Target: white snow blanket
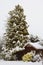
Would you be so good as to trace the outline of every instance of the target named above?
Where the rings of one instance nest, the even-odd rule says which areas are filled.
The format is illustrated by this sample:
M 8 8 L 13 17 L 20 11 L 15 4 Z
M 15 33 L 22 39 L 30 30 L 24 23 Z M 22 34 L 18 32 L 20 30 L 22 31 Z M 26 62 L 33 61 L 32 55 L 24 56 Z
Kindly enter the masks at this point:
M 38 49 L 42 49 L 43 51 L 43 46 L 38 43 L 40 42 L 33 43 L 29 42 L 31 43 L 27 43 L 29 44 L 35 48 Z
M 42 61 L 38 62 L 29 62 L 17 61 L 6 61 L 0 60 L 0 65 L 42 65 Z

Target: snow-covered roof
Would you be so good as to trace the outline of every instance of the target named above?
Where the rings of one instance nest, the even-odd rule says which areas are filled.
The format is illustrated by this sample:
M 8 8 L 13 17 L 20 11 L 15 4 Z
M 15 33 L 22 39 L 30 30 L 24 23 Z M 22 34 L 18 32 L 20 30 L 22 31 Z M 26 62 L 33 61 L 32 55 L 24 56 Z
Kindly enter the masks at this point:
M 30 43 L 32 42 L 28 43 L 29 44 L 35 48 L 38 49 L 42 49 L 43 51 L 43 46 L 38 43 L 40 42 Z

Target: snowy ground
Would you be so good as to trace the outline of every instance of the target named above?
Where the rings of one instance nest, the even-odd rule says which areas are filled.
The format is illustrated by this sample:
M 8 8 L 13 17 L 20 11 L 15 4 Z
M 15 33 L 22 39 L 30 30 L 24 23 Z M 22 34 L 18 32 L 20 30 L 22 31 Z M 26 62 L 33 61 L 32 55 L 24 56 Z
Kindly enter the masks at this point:
M 42 62 L 43 61 L 37 62 L 28 62 L 16 61 L 6 61 L 0 60 L 0 65 L 31 65 L 29 64 L 34 65 L 43 65 Z

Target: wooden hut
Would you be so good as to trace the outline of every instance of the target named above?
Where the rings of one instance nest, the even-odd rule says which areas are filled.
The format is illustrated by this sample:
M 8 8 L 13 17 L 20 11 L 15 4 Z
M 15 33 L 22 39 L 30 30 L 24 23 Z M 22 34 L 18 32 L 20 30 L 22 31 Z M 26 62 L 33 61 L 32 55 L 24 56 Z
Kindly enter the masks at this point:
M 37 53 L 41 53 L 42 51 L 42 56 L 43 58 L 43 47 L 40 43 L 39 45 L 39 42 L 35 43 L 28 42 L 30 43 L 28 43 L 23 47 L 26 49 L 21 50 L 16 53 L 19 61 L 20 60 L 21 60 L 23 55 L 27 53 L 28 52 L 32 51 L 36 51 L 36 55 Z
M 32 42 L 29 43 L 25 45 L 25 49 L 29 51 L 30 49 L 30 51 L 32 50 L 39 51 L 37 52 L 43 51 L 43 47 L 40 43 L 39 45 L 39 42 L 35 43 L 30 43 Z

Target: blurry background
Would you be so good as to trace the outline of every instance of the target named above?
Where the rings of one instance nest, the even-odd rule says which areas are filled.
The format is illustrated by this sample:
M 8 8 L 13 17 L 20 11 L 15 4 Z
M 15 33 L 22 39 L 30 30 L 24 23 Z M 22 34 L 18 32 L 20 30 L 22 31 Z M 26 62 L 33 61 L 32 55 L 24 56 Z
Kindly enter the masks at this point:
M 3 33 L 5 32 L 7 17 L 8 17 L 8 12 L 16 7 L 14 6 L 19 4 L 24 8 L 24 12 L 26 16 L 26 19 L 29 25 L 29 30 L 30 34 L 37 35 L 42 38 L 43 38 L 43 0 L 0 0 L 0 36 L 3 37 Z

